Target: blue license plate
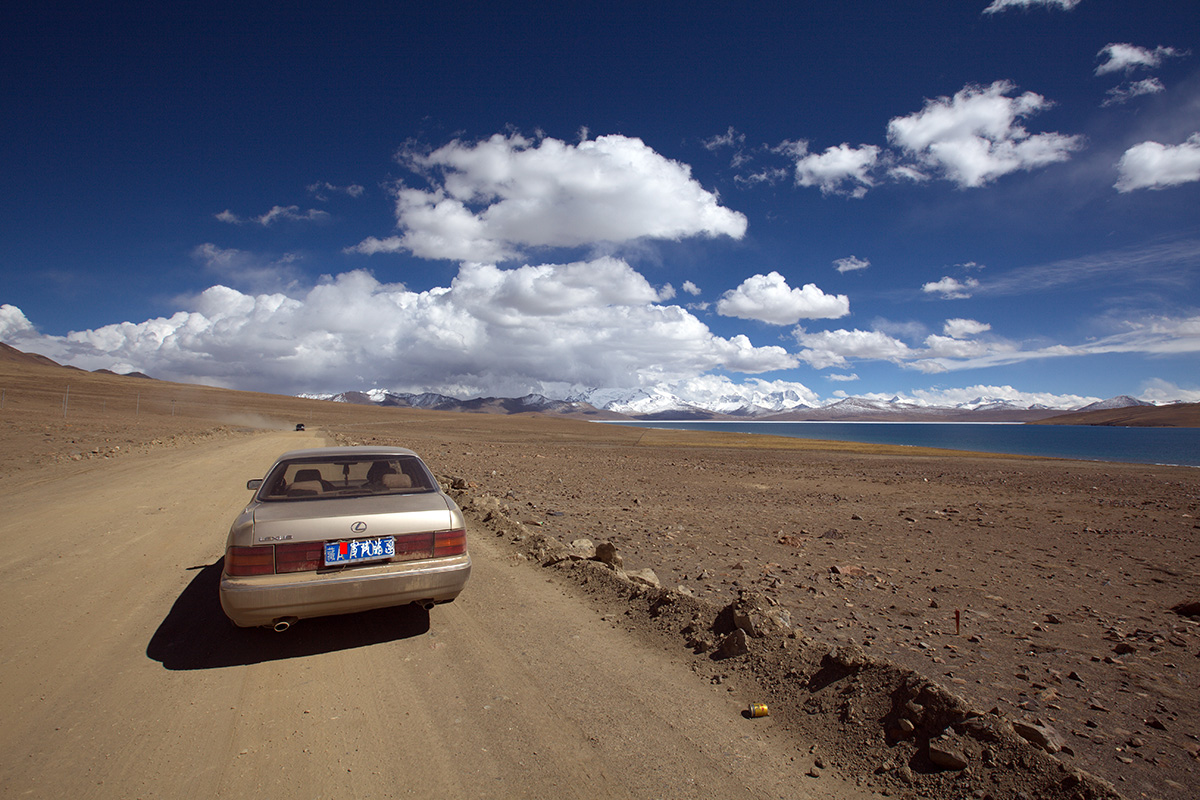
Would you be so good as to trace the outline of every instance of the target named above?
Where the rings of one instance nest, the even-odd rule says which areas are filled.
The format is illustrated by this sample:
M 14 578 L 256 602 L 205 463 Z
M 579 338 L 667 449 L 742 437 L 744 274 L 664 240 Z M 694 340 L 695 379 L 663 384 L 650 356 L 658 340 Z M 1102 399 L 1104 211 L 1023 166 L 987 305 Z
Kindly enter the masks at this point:
M 370 561 L 391 559 L 395 554 L 395 542 L 394 537 L 382 537 L 380 538 L 326 542 L 324 550 L 324 562 L 326 566 L 350 564 Z

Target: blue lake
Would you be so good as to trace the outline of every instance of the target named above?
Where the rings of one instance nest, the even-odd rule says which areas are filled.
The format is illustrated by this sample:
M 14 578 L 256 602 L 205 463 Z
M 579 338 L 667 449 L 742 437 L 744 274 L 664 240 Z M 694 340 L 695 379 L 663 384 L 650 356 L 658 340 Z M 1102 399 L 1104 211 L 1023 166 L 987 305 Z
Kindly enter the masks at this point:
M 1200 466 L 1200 428 L 1141 428 L 1127 427 L 957 423 L 794 422 L 703 421 L 656 421 L 604 423 L 656 428 L 753 433 L 809 439 L 900 445 L 1088 460 Z

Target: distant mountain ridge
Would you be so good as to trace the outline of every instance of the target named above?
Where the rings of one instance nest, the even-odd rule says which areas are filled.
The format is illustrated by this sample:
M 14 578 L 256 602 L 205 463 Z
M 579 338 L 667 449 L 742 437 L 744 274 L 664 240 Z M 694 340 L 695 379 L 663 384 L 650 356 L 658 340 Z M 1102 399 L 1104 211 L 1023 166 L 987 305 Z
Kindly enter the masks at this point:
M 1153 406 L 1154 404 L 1148 402 L 1142 401 L 1127 395 L 1120 395 L 1120 396 L 1097 402 L 1071 410 L 1080 412 L 1117 409 L 1148 406 Z
M 653 389 L 575 388 L 558 400 L 536 392 L 517 398 L 485 397 L 464 400 L 437 393 L 397 393 L 379 389 L 328 394 L 302 394 L 298 397 L 347 403 L 475 413 L 511 414 L 537 413 L 593 419 L 676 420 L 847 421 L 912 422 L 1039 422 L 1045 424 L 1200 427 L 1200 403 L 1175 402 L 1157 405 L 1123 395 L 1073 408 L 1054 408 L 1039 404 L 1022 406 L 997 398 L 980 397 L 952 406 L 918 405 L 895 396 L 886 401 L 854 396 L 814 407 L 794 391 L 765 392 L 750 385 L 721 393 L 694 392 L 688 401 L 659 386 Z M 27 353 L 0 342 L 0 361 L 81 371 L 37 354 Z M 94 373 L 153 380 L 150 376 L 135 371 L 121 375 L 101 368 Z
M 560 400 L 534 393 L 517 398 L 486 397 L 464 400 L 436 393 L 399 393 L 382 390 L 351 391 L 333 395 L 303 395 L 315 398 L 349 403 L 481 413 L 541 413 L 602 419 L 679 420 L 846 421 L 1026 422 L 1043 420 L 1073 411 L 1153 405 L 1125 395 L 1077 408 L 1055 408 L 1040 404 L 1021 406 L 998 398 L 978 397 L 968 402 L 950 406 L 919 405 L 894 397 L 887 401 L 853 396 L 820 406 L 811 405 L 794 392 L 699 396 L 686 400 L 664 389 L 576 389 Z
M 504 414 L 533 413 L 594 416 L 601 418 L 621 416 L 603 412 L 586 403 L 551 399 L 540 394 L 531 394 L 517 398 L 504 398 L 490 397 L 465 400 L 435 393 L 395 393 L 382 390 L 372 390 L 367 392 L 351 391 L 332 395 L 304 394 L 300 397 L 363 405 L 373 405 L 443 411 Z

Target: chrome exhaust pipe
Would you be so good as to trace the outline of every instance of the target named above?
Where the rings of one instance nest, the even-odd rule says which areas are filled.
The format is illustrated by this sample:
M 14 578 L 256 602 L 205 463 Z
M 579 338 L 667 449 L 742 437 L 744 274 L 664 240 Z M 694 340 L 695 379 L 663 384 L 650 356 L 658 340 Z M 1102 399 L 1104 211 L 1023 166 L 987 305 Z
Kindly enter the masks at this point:
M 434 608 L 435 604 L 433 600 L 426 600 L 419 603 L 419 604 L 424 610 L 428 611 Z
M 299 620 L 295 617 L 282 617 L 273 622 L 272 628 L 275 632 L 280 633 L 287 631 L 291 626 L 293 624 Z

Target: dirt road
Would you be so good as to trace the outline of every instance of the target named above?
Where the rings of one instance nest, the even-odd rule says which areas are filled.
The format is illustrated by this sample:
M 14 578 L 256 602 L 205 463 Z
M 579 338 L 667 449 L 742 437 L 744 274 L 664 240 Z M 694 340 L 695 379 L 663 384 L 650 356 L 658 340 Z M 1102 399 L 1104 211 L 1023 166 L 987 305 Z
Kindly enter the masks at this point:
M 0 621 L 0 795 L 7 797 L 546 797 L 807 797 L 866 797 L 853 783 L 826 772 L 816 781 L 800 766 L 808 747 L 766 719 L 745 719 L 746 696 L 729 684 L 712 685 L 672 656 L 638 641 L 559 584 L 526 567 L 487 535 L 470 540 L 476 567 L 467 591 L 455 603 L 427 612 L 410 608 L 301 623 L 285 634 L 233 629 L 216 603 L 218 563 L 228 522 L 248 498 L 244 480 L 260 475 L 279 451 L 321 443 L 310 433 L 269 433 L 228 441 L 97 462 L 65 475 L 41 471 L 6 488 L 5 510 L 0 517 L 0 604 L 5 612 Z

